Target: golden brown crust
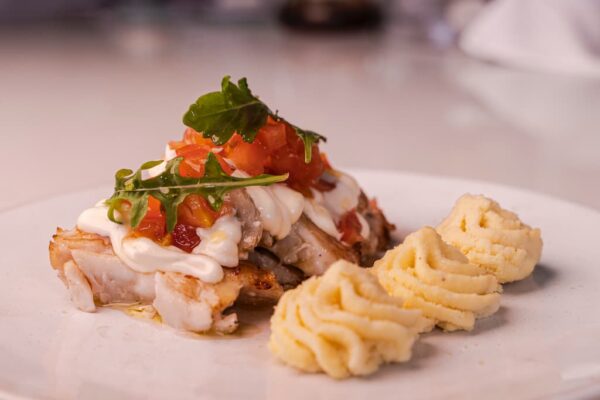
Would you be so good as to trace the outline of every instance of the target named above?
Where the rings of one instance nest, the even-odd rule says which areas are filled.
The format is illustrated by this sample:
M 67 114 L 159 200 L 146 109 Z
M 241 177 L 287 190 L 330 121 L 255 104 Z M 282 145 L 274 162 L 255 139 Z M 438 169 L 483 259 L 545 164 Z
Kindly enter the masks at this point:
M 71 251 L 79 249 L 106 254 L 114 254 L 110 245 L 110 239 L 96 234 L 84 232 L 77 229 L 67 231 L 57 226 L 56 232 L 53 236 L 49 244 L 49 252 L 50 262 L 53 268 L 62 271 L 64 264 L 68 261 L 73 259 Z
M 237 303 L 249 305 L 270 304 L 275 304 L 282 294 L 284 290 L 277 280 L 273 272 L 264 270 L 253 264 L 243 260 L 236 268 L 226 268 L 225 273 L 226 279 L 234 279 L 238 281 L 243 285 Z

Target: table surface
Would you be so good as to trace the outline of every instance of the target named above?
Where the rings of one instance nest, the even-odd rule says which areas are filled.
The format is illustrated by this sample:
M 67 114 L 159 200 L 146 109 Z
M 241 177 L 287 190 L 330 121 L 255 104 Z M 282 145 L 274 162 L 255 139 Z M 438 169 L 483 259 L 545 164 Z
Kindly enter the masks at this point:
M 517 71 L 467 58 L 456 49 L 437 49 L 424 43 L 415 43 L 393 29 L 350 35 L 304 35 L 283 31 L 273 27 L 155 27 L 106 23 L 89 28 L 42 28 L 0 33 L 0 144 L 4 186 L 11 189 L 0 196 L 0 210 L 62 193 L 110 183 L 115 169 L 138 166 L 141 162 L 159 157 L 167 141 L 179 138 L 183 131 L 181 115 L 200 94 L 217 89 L 222 75 L 247 76 L 252 90 L 289 120 L 326 135 L 329 140 L 324 148 L 335 166 L 400 170 L 483 180 L 534 190 L 600 209 L 600 81 L 568 76 Z

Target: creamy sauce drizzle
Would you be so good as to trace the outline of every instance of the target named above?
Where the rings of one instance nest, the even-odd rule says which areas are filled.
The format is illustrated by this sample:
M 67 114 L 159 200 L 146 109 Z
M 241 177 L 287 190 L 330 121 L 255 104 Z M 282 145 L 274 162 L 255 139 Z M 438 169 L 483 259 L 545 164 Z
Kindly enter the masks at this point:
M 285 237 L 291 232 L 291 227 L 300 217 L 303 212 L 318 228 L 340 241 L 342 235 L 337 228 L 337 223 L 343 214 L 356 208 L 361 191 L 356 181 L 351 177 L 343 173 L 337 173 L 338 180 L 335 188 L 328 192 L 312 191 L 313 199 L 306 198 L 300 193 L 291 189 L 284 184 L 276 184 L 269 187 L 250 187 L 246 189 L 260 213 L 262 222 L 265 229 L 279 240 Z M 362 228 L 361 235 L 366 239 L 369 235 L 369 226 L 363 217 L 357 213 Z M 242 171 L 238 170 L 232 175 L 243 177 L 249 176 Z
M 325 232 L 339 241 L 343 235 L 338 230 L 331 213 L 316 199 L 323 196 L 320 192 L 314 191 L 315 195 L 313 199 L 305 199 L 304 210 L 305 215 L 318 227 Z
M 260 214 L 261 222 L 265 230 L 278 239 L 282 239 L 290 233 L 292 225 L 300 218 L 304 209 L 304 196 L 300 193 L 291 189 L 284 184 L 275 184 L 269 187 L 257 186 L 247 187 L 246 190 Z M 231 175 L 239 177 L 249 177 L 247 173 L 238 169 Z
M 346 174 L 336 171 L 336 175 L 338 180 L 334 189 L 330 191 L 322 192 L 322 203 L 333 215 L 337 219 L 347 212 L 357 207 L 359 198 L 361 191 L 359 186 L 355 179 Z
M 361 191 L 356 181 L 350 176 L 340 172 L 335 172 L 338 180 L 334 189 L 330 191 L 320 192 L 316 190 L 312 189 L 313 198 L 305 200 L 305 213 L 310 220 L 321 229 L 338 240 L 342 237 L 336 226 L 343 215 L 357 207 Z M 369 225 L 362 215 L 356 213 L 358 219 L 361 224 L 361 236 L 366 239 L 370 233 Z
M 293 190 L 282 184 L 276 184 L 269 187 L 249 187 L 246 189 L 260 213 L 261 221 L 265 230 L 267 231 L 278 239 L 282 239 L 290 233 L 292 225 L 299 219 L 304 209 L 304 198 L 302 194 Z
M 199 250 L 200 244 L 191 255 L 173 246 L 162 246 L 147 238 L 134 238 L 128 237 L 128 228 L 124 225 L 114 223 L 107 218 L 107 207 L 100 203 L 94 207 L 84 211 L 79 217 L 77 225 L 80 230 L 104 236 L 109 237 L 115 254 L 127 265 L 137 272 L 148 273 L 159 271 L 168 272 L 177 272 L 196 277 L 204 282 L 211 283 L 220 281 L 223 277 L 222 265 L 229 266 L 236 266 L 238 262 L 237 244 L 241 238 L 241 229 L 239 221 L 233 217 L 222 217 L 212 228 L 199 231 L 204 244 Z
M 242 237 L 242 231 L 240 221 L 232 215 L 225 215 L 216 220 L 213 226 L 209 228 L 198 228 L 196 231 L 201 240 L 200 244 L 193 249 L 192 254 L 202 254 L 211 257 L 221 265 L 228 267 L 235 267 L 239 264 L 238 251 L 238 244 Z

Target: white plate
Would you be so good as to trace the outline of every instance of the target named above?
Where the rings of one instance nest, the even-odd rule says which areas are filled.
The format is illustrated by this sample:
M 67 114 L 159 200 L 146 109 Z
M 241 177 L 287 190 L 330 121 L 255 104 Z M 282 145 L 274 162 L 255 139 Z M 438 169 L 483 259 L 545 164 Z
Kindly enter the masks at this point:
M 277 363 L 267 351 L 268 325 L 264 315 L 241 335 L 226 339 L 204 338 L 178 333 L 166 327 L 129 317 L 118 311 L 103 309 L 93 315 L 77 311 L 71 304 L 65 289 L 49 266 L 47 252 L 48 241 L 56 225 L 71 226 L 80 211 L 111 191 L 107 188 L 72 194 L 28 205 L 0 214 L 1 265 L 0 270 L 0 398 L 78 399 L 215 399 L 220 398 L 269 399 L 360 399 L 509 398 L 513 399 L 546 397 L 575 398 L 600 395 L 600 240 L 598 232 L 600 213 L 545 196 L 482 183 L 386 172 L 362 171 L 355 174 L 370 194 L 376 196 L 392 221 L 397 224 L 402 235 L 427 224 L 434 225 L 448 212 L 456 198 L 465 192 L 483 193 L 496 199 L 505 207 L 516 211 L 527 223 L 541 227 L 545 244 L 542 262 L 531 277 L 519 283 L 506 286 L 500 311 L 493 317 L 479 321 L 473 333 L 434 333 L 423 335 L 416 346 L 413 360 L 403 365 L 388 365 L 371 377 L 337 382 L 323 375 L 305 375 Z

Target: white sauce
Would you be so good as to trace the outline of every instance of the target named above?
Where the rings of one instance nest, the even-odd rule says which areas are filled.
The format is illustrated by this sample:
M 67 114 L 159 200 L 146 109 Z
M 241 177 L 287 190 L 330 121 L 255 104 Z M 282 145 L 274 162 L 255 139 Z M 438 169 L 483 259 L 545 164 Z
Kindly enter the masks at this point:
M 306 198 L 300 193 L 291 189 L 284 184 L 276 184 L 269 187 L 250 187 L 246 189 L 260 213 L 263 228 L 278 239 L 282 239 L 290 233 L 291 227 L 299 218 L 302 212 L 319 228 L 339 241 L 342 235 L 337 228 L 337 222 L 347 212 L 357 207 L 361 190 L 356 181 L 348 175 L 340 172 L 336 172 L 338 180 L 334 189 L 327 192 L 322 192 L 312 189 L 313 199 Z M 367 221 L 357 212 L 358 218 L 361 224 L 361 236 L 366 239 L 369 235 L 369 227 Z M 234 172 L 232 176 L 248 177 L 248 174 L 238 169 Z
M 359 198 L 361 191 L 356 181 L 350 176 L 340 172 L 336 172 L 338 180 L 334 189 L 330 191 L 320 192 L 316 190 L 312 189 L 313 199 L 306 199 L 304 212 L 311 221 L 325 232 L 339 240 L 341 239 L 341 234 L 337 228 L 340 218 L 346 213 L 355 209 L 358 205 Z M 368 224 L 364 217 L 357 212 L 356 214 L 358 219 L 361 224 L 361 236 L 366 239 L 371 232 Z
M 269 187 L 261 187 L 257 186 L 245 188 L 250 196 L 259 212 L 264 229 L 277 238 L 281 239 L 287 236 L 291 232 L 291 227 L 300 217 L 304 209 L 304 198 L 302 194 L 289 188 L 283 184 L 275 184 Z
M 173 246 L 166 247 L 162 246 L 147 238 L 141 237 L 139 238 L 125 238 L 122 242 L 122 261 L 136 271 L 148 273 L 160 271 L 165 272 L 177 272 L 196 277 L 205 282 L 210 283 L 219 282 L 223 277 L 223 271 L 221 265 L 210 257 L 199 254 L 189 254 Z
M 337 229 L 336 224 L 330 212 L 322 205 L 314 199 L 305 199 L 304 210 L 305 215 L 318 227 L 325 232 L 340 241 L 342 235 Z
M 361 191 L 355 179 L 346 174 L 340 172 L 336 172 L 338 179 L 336 186 L 333 190 L 322 193 L 323 199 L 323 204 L 333 215 L 337 219 L 347 212 L 357 207 L 359 198 Z
M 207 229 L 199 228 L 196 231 L 201 240 L 200 244 L 193 249 L 192 253 L 197 254 L 202 254 L 211 257 L 221 265 L 228 267 L 233 267 L 237 266 L 239 262 L 238 253 L 238 244 L 242 237 L 241 223 L 235 216 L 229 215 L 218 218 L 213 226 Z
M 196 277 L 204 282 L 211 283 L 220 281 L 223 277 L 223 271 L 221 265 L 230 266 L 237 266 L 237 245 L 241 237 L 241 229 L 238 221 L 232 217 L 219 219 L 213 228 L 200 232 L 202 239 L 206 238 L 203 248 L 190 254 L 172 246 L 164 247 L 147 238 L 126 238 L 128 231 L 126 226 L 114 223 L 107 218 L 107 207 L 100 202 L 97 206 L 84 211 L 80 216 L 77 223 L 78 228 L 87 232 L 109 237 L 115 254 L 128 266 L 138 272 L 147 273 L 159 271 L 168 272 L 177 272 Z M 213 234 L 219 236 L 221 240 L 210 240 Z
M 284 184 L 276 184 L 269 187 L 250 187 L 246 189 L 260 213 L 263 226 L 266 230 L 278 239 L 282 239 L 290 233 L 291 227 L 299 218 L 302 212 L 319 228 L 339 241 L 342 235 L 337 228 L 337 222 L 347 212 L 356 208 L 361 191 L 356 181 L 351 177 L 343 173 L 337 173 L 338 179 L 336 186 L 333 190 L 326 192 L 320 192 L 312 189 L 313 199 L 306 198 L 300 193 L 291 189 Z M 357 213 L 362 228 L 361 234 L 365 239 L 369 234 L 369 227 L 367 221 Z M 250 176 L 241 170 L 236 170 L 233 175 L 240 177 Z

